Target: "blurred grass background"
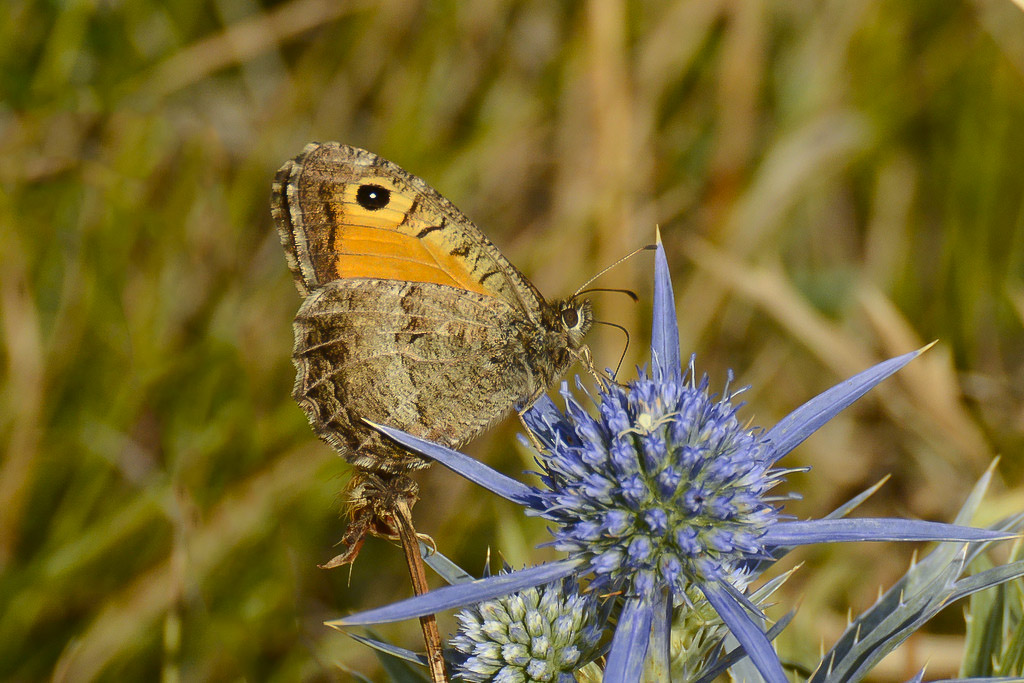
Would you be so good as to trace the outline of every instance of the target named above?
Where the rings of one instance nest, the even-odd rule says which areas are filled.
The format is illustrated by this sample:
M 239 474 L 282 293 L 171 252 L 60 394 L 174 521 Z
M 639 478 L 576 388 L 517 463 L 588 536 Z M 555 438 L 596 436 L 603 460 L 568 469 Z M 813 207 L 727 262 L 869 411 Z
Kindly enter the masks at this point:
M 342 533 L 338 497 L 347 469 L 312 433 L 291 398 L 291 319 L 299 304 L 267 208 L 272 173 L 311 140 L 337 140 L 365 147 L 420 175 L 463 208 L 550 297 L 568 294 L 599 269 L 663 231 L 675 280 L 683 344 L 720 386 L 729 367 L 750 385 L 745 414 L 765 426 L 841 378 L 937 338 L 940 344 L 804 444 L 785 464 L 814 466 L 790 481 L 805 499 L 788 510 L 816 517 L 888 473 L 893 478 L 861 513 L 948 520 L 993 456 L 1003 456 L 984 522 L 1024 507 L 1024 12 L 1010 0 L 805 0 L 380 2 L 371 0 L 10 1 L 0 6 L 0 680 L 349 680 L 343 666 L 381 677 L 372 654 L 320 622 L 409 594 L 399 548 L 371 538 L 352 572 L 319 570 Z M 851 544 L 803 551 L 783 605 L 803 604 L 781 642 L 783 653 L 806 664 L 843 629 L 847 609 L 862 610 L 907 567 L 913 546 Z M 544 527 L 435 466 L 423 474 L 417 525 L 463 566 L 479 572 L 488 545 L 516 566 L 543 557 Z M 927 661 L 930 675 L 955 675 L 962 624 L 959 605 L 891 658 L 875 680 L 903 680 Z M 600 284 L 637 289 L 641 305 L 599 294 L 598 315 L 632 329 L 626 368 L 645 359 L 652 261 L 646 253 L 608 275 Z M 514 475 L 530 465 L 513 420 L 474 443 L 468 451 Z M 598 365 L 615 366 L 622 337 L 600 330 L 593 337 Z M 406 647 L 419 646 L 415 623 L 380 629 Z

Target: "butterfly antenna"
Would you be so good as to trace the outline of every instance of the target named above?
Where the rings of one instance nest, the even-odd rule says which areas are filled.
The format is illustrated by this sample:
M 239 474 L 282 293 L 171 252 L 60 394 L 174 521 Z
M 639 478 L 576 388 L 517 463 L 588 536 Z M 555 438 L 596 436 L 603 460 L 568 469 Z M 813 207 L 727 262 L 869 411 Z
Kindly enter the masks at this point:
M 602 276 L 609 271 L 639 253 L 643 251 L 656 249 L 656 245 L 650 244 L 639 248 L 627 255 L 621 258 L 604 269 L 584 283 L 568 300 L 574 299 L 582 293 L 587 287 L 591 283 Z
M 615 288 L 589 288 L 578 292 L 574 296 L 574 297 L 593 292 L 610 292 L 626 294 L 628 296 L 636 303 L 640 300 L 635 292 L 629 289 Z
M 613 382 L 616 378 L 623 362 L 630 343 L 630 335 L 628 331 L 625 327 L 614 323 L 598 320 L 594 320 L 594 324 L 600 324 L 616 328 L 622 331 L 625 336 L 626 343 L 623 350 L 615 370 L 612 376 Z

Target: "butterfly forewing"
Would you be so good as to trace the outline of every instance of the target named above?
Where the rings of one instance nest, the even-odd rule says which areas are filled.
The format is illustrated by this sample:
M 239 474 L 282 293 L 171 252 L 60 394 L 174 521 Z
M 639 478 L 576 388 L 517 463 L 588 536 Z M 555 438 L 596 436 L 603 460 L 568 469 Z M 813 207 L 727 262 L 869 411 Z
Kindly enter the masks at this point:
M 539 322 L 544 301 L 532 284 L 513 266 L 464 214 L 427 184 L 396 165 L 364 150 L 335 143 L 313 143 L 277 173 L 271 206 L 298 286 L 303 295 L 334 279 L 375 278 L 442 284 L 461 290 L 499 297 L 531 319 Z

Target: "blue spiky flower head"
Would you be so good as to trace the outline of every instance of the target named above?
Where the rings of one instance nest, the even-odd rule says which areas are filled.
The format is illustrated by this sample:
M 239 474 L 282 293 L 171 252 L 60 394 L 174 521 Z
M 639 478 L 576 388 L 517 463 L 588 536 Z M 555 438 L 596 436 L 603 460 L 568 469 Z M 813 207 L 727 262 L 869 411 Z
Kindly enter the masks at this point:
M 780 514 L 765 496 L 781 479 L 782 471 L 773 467 L 763 430 L 746 428 L 738 419 L 728 383 L 720 397 L 711 394 L 707 376 L 695 383 L 692 359 L 688 374 L 655 380 L 645 374 L 625 387 L 606 383 L 598 398 L 598 417 L 593 416 L 565 391 L 566 417 L 550 406 L 530 412 L 527 423 L 546 452 L 539 460 L 544 487 L 537 489 L 532 511 L 558 523 L 552 527 L 555 547 L 587 562 L 594 575 L 591 589 L 621 591 L 628 595 L 649 596 L 665 586 L 681 597 L 690 583 L 726 580 L 742 588 L 748 580 L 744 565 L 768 555 L 761 539 Z

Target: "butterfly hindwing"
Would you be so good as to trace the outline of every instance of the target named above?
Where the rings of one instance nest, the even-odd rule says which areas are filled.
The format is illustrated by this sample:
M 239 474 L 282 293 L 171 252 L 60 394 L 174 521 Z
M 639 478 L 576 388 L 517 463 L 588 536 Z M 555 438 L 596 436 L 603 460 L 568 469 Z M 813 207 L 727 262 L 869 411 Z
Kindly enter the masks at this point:
M 385 424 L 455 448 L 475 437 L 549 380 L 534 369 L 521 351 L 531 327 L 516 310 L 498 298 L 468 291 L 454 298 L 449 287 L 428 283 L 360 279 L 331 281 L 306 298 L 296 317 L 294 359 L 298 374 L 293 395 L 305 411 L 317 433 L 358 466 L 397 471 L 425 466 L 427 462 L 400 448 L 363 423 L 363 419 Z

